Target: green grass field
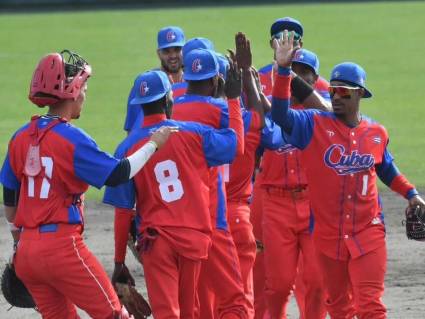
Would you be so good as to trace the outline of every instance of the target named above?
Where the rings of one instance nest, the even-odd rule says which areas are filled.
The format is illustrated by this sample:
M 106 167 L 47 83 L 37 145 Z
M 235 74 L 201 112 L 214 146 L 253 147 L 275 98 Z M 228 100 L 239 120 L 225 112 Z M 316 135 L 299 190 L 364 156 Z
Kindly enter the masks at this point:
M 385 125 L 391 136 L 390 149 L 395 156 L 400 169 L 423 190 L 425 183 L 425 164 L 423 146 L 425 107 L 423 103 L 425 78 L 424 42 L 425 26 L 423 19 L 425 3 L 401 1 L 386 3 L 368 3 L 224 7 L 114 11 L 94 11 L 70 13 L 0 14 L 0 41 L 3 45 L 0 51 L 0 95 L 2 114 L 0 121 L 0 159 L 4 158 L 8 140 L 15 130 L 28 120 L 33 113 L 41 112 L 27 100 L 30 77 L 37 62 L 46 53 L 68 48 L 80 53 L 92 64 L 95 73 L 89 82 L 88 98 L 81 118 L 76 124 L 87 131 L 103 149 L 112 152 L 124 135 L 122 129 L 125 113 L 127 95 L 136 74 L 158 65 L 156 54 L 156 33 L 162 26 L 177 25 L 184 29 L 187 37 L 203 36 L 212 39 L 218 52 L 233 47 L 233 35 L 238 31 L 244 31 L 252 41 L 255 65 L 259 67 L 271 61 L 272 53 L 268 45 L 270 24 L 277 18 L 290 15 L 303 22 L 305 29 L 304 45 L 318 54 L 321 61 L 321 74 L 328 79 L 332 65 L 345 61 L 354 61 L 362 65 L 368 73 L 368 86 L 374 94 L 374 98 L 362 104 L 363 112 Z M 102 192 L 91 190 L 87 198 L 99 199 Z

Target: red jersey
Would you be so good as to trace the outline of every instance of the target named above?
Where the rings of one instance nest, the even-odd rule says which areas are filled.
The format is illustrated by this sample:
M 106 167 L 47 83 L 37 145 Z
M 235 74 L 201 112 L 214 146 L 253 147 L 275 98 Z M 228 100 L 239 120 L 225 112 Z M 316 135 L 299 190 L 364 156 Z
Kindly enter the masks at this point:
M 258 70 L 260 79 L 262 86 L 263 91 L 266 96 L 271 96 L 272 92 L 273 84 L 275 80 L 275 73 L 273 69 L 273 63 L 265 66 Z M 323 77 L 319 76 L 319 77 L 315 84 L 314 88 L 326 101 L 330 102 L 330 98 L 328 90 L 329 86 L 329 82 L 324 79 Z
M 305 168 L 309 185 L 312 210 L 315 219 L 314 236 L 318 250 L 331 257 L 344 260 L 365 254 L 384 245 L 385 230 L 376 181 L 377 175 L 389 186 L 404 196 L 409 197 L 417 193 L 413 186 L 407 182 L 394 165 L 392 155 L 387 151 L 388 135 L 384 127 L 363 116 L 358 126 L 349 128 L 332 113 L 313 110 L 298 111 L 288 108 L 290 95 L 290 78 L 288 69 L 280 68 L 273 94 L 272 119 L 283 128 L 288 142 L 302 150 L 302 164 Z
M 260 143 L 262 126 L 260 115 L 254 111 L 248 111 L 244 110 L 243 115 L 245 137 L 244 141 L 245 145 L 245 153 L 237 156 L 232 164 L 224 166 L 224 180 L 226 184 L 227 201 L 248 202 L 252 192 L 252 176 L 254 172 L 255 160 L 256 151 Z
M 303 167 L 301 165 L 300 150 L 289 144 L 284 144 L 276 150 L 272 150 L 266 149 L 264 152 L 260 167 L 261 175 L 260 173 L 261 178 L 260 182 L 263 187 L 267 187 L 271 186 L 275 187 L 279 187 L 287 189 L 292 189 L 307 186 L 307 181 Z M 303 106 L 294 106 L 293 109 L 303 109 Z
M 235 156 L 236 146 L 236 137 L 234 131 L 230 129 L 215 130 L 209 127 L 195 123 L 188 123 L 170 120 L 166 120 L 165 115 L 154 115 L 146 117 L 142 128 L 134 128 L 129 136 L 117 147 L 116 157 L 125 157 L 130 155 L 143 145 L 148 142 L 151 132 L 162 126 L 179 126 L 179 132 L 172 134 L 166 144 L 152 156 L 139 173 L 129 182 L 115 187 L 107 187 L 103 201 L 108 204 L 121 208 L 132 209 L 136 202 L 136 209 L 139 216 L 138 223 L 139 234 L 149 227 L 179 227 L 192 229 L 207 233 L 211 232 L 211 222 L 209 210 L 209 167 L 216 166 L 231 162 Z
M 8 152 L 0 176 L 0 182 L 6 187 L 20 192 L 15 223 L 16 227 L 35 228 L 41 225 L 60 223 L 83 224 L 83 212 L 80 197 L 88 188 L 89 184 L 101 188 L 110 174 L 115 168 L 119 161 L 115 158 L 100 150 L 92 138 L 80 129 L 65 121 L 50 117 L 43 116 L 22 127 L 13 137 L 9 144 Z M 24 172 L 28 149 L 33 142 L 33 134 L 39 135 L 46 132 L 39 145 L 39 154 L 41 161 L 41 172 L 35 177 L 27 176 Z M 53 121 L 57 121 L 56 125 L 47 130 Z
M 227 102 L 223 99 L 194 95 L 190 95 L 186 94 L 178 98 L 174 101 L 172 118 L 176 120 L 183 121 L 192 121 L 208 125 L 217 129 L 229 127 L 229 115 Z M 222 176 L 217 167 L 210 170 L 210 210 L 212 219 L 216 221 L 212 226 L 222 229 L 228 229 L 226 214 L 226 195 L 224 183 Z

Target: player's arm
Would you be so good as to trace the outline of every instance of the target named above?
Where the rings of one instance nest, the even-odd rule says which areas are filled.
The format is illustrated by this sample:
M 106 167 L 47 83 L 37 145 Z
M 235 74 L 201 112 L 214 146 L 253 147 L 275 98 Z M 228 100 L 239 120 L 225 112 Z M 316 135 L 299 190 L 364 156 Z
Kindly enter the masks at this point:
M 240 103 L 240 99 L 242 88 L 242 81 L 240 71 L 237 67 L 235 60 L 229 59 L 229 69 L 226 77 L 225 90 L 226 96 L 228 100 L 229 122 L 229 128 L 233 129 L 236 134 L 237 138 L 237 144 L 236 155 L 242 155 L 244 152 L 244 128 L 241 111 Z
M 385 148 L 383 156 L 381 163 L 375 166 L 377 174 L 381 181 L 391 189 L 399 194 L 408 200 L 410 206 L 416 206 L 418 205 L 425 206 L 425 202 L 420 196 L 414 185 L 409 182 L 406 177 L 402 174 L 394 163 L 394 159 L 390 152 Z
M 148 143 L 142 146 L 131 155 L 121 159 L 113 157 L 99 149 L 95 142 L 86 136 L 81 136 L 74 153 L 74 170 L 77 176 L 89 184 L 101 189 L 102 185 L 115 186 L 128 181 L 140 170 L 154 153 L 156 149 L 161 147 L 167 140 L 170 134 L 176 131 L 176 128 L 168 127 L 162 127 L 153 133 Z
M 247 109 L 256 111 L 260 117 L 261 124 L 259 125 L 264 126 L 264 114 L 263 103 L 260 96 L 261 89 L 261 85 L 259 81 L 258 73 L 256 71 L 252 66 L 252 54 L 250 45 L 250 41 L 246 38 L 245 33 L 240 32 L 235 35 L 236 54 L 235 55 L 238 67 L 242 70 L 242 74 L 243 92 L 246 99 Z
M 0 182 L 3 186 L 3 201 L 5 209 L 5 219 L 15 243 L 19 240 L 20 230 L 15 224 L 15 220 L 18 203 L 19 199 L 20 187 L 20 182 L 17 177 L 12 167 L 11 160 L 9 154 L 9 150 L 12 148 L 13 138 L 9 144 L 8 151 L 2 167 L 0 173 Z
M 330 103 L 328 102 L 310 85 L 299 76 L 291 70 L 292 79 L 291 84 L 291 91 L 293 95 L 297 98 L 297 100 L 301 102 L 306 109 L 311 108 L 329 112 L 332 110 Z
M 201 128 L 202 136 L 202 142 L 203 152 L 206 159 L 209 167 L 218 166 L 226 164 L 232 163 L 236 155 L 237 143 L 237 135 L 233 129 L 219 129 L 219 130 L 204 126 Z
M 291 78 L 290 74 L 291 70 L 290 67 L 295 50 L 293 46 L 293 32 L 289 37 L 286 30 L 282 39 L 274 39 L 275 58 L 278 65 L 278 71 L 273 88 L 272 99 L 272 120 L 281 127 L 286 141 L 299 149 L 304 149 L 309 143 L 313 135 L 314 121 L 313 117 L 316 110 L 294 110 L 289 108 L 290 104 L 291 90 L 290 91 Z
M 3 188 L 3 199 L 5 211 L 5 216 L 6 222 L 13 238 L 15 243 L 19 240 L 20 232 L 20 228 L 16 227 L 14 223 L 16 215 L 17 208 L 19 197 L 19 190 L 11 189 L 5 186 Z

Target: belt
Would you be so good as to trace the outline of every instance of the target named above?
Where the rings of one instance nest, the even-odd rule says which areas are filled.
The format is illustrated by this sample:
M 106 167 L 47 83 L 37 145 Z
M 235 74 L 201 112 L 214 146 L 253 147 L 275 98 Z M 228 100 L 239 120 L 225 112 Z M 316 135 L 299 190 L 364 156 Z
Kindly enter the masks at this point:
M 81 234 L 83 227 L 81 224 L 73 224 L 55 223 L 52 224 L 45 224 L 38 227 L 32 228 L 23 228 L 20 237 L 22 239 L 35 239 L 40 238 L 43 236 L 51 236 L 58 237 L 70 234 L 76 234 L 74 233 Z
M 307 186 L 301 186 L 293 188 L 286 188 L 280 187 L 268 186 L 264 188 L 269 194 L 276 195 L 284 197 L 301 198 L 305 197 L 306 196 L 308 191 Z

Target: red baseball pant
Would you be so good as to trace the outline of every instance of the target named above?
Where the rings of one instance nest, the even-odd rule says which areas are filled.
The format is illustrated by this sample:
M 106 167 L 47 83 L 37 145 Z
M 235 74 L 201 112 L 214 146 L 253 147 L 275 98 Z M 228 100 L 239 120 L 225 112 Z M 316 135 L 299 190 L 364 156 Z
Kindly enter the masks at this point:
M 24 283 L 33 297 L 41 314 L 44 319 L 73 319 L 78 318 L 75 305 L 87 312 L 91 318 L 120 318 L 121 306 L 118 298 L 107 274 L 96 258 L 88 249 L 84 243 L 80 232 L 81 226 L 60 224 L 56 231 L 42 233 L 38 229 L 25 229 L 21 234 L 20 240 L 14 262 L 17 275 Z
M 263 194 L 263 233 L 266 282 L 265 294 L 268 311 L 272 319 L 286 318 L 286 309 L 295 281 L 300 252 L 302 252 L 304 266 L 309 273 L 304 282 L 306 288 L 304 319 L 317 318 L 319 313 L 323 312 L 324 292 L 322 281 L 316 259 L 313 243 L 309 231 L 310 203 L 306 191 L 297 192 L 276 188 L 268 188 Z
M 228 202 L 228 221 L 232 236 L 236 247 L 240 265 L 242 279 L 244 287 L 244 291 L 248 302 L 248 319 L 254 319 L 254 303 L 253 280 L 253 267 L 256 255 L 256 244 L 252 225 L 250 221 L 250 209 L 247 203 L 233 202 Z
M 201 259 L 196 260 L 187 258 L 177 253 L 173 247 L 164 236 L 159 235 L 153 242 L 152 246 L 149 250 L 142 253 L 144 271 L 149 299 L 154 318 L 161 319 L 170 319 L 174 318 L 191 319 L 196 318 L 195 312 L 196 306 L 196 294 L 201 264 Z
M 247 301 L 244 292 L 237 252 L 231 234 L 227 231 L 219 229 L 214 229 L 212 233 L 212 245 L 209 252 L 208 259 L 203 261 L 202 265 L 198 290 L 200 309 L 200 318 L 205 319 L 211 319 L 215 318 L 224 319 L 246 319 L 248 315 Z
M 254 298 L 255 319 L 261 319 L 265 318 L 266 310 L 266 306 L 264 294 L 265 286 L 265 278 L 264 255 L 263 251 L 256 254 L 253 270 Z M 256 239 L 262 242 L 263 240 L 262 218 L 263 210 L 262 204 L 263 198 L 263 194 L 264 190 L 260 186 L 255 183 L 253 189 L 252 200 L 250 208 L 251 208 L 251 222 L 253 226 L 253 232 Z
M 324 283 L 328 296 L 326 303 L 327 309 L 332 319 L 352 319 L 355 315 L 360 319 L 382 319 L 386 318 L 386 309 L 381 300 L 384 292 L 384 279 L 386 271 L 386 260 L 387 256 L 386 247 L 385 245 L 381 247 L 357 258 L 344 261 L 336 260 L 325 255 L 319 252 L 317 254 L 320 267 L 323 274 Z

